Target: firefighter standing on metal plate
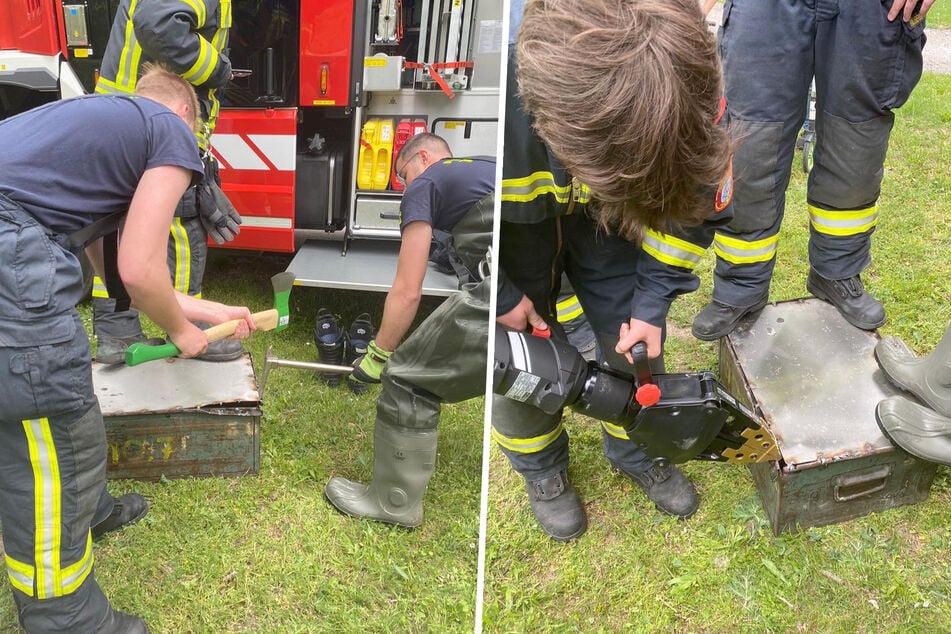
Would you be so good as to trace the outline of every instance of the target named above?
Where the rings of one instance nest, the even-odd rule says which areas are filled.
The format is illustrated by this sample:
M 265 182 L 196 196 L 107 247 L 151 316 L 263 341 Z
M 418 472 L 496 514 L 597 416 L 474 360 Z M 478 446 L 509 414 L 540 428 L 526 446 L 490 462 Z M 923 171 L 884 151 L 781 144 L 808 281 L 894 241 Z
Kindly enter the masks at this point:
M 696 338 L 713 341 L 729 334 L 744 316 L 758 311 L 767 303 L 771 276 L 774 268 L 796 140 L 805 117 L 811 80 L 816 77 L 816 136 L 813 165 L 808 178 L 807 199 L 810 222 L 808 292 L 833 304 L 847 321 L 859 329 L 874 330 L 886 322 L 884 306 L 864 288 L 860 274 L 871 264 L 871 237 L 877 225 L 883 168 L 896 108 L 904 104 L 922 74 L 925 16 L 934 0 L 847 1 L 837 0 L 726 0 L 718 39 L 723 61 L 727 109 L 738 143 L 735 161 L 736 187 L 734 220 L 715 234 L 714 247 L 717 256 L 712 300 L 695 318 L 692 330 Z

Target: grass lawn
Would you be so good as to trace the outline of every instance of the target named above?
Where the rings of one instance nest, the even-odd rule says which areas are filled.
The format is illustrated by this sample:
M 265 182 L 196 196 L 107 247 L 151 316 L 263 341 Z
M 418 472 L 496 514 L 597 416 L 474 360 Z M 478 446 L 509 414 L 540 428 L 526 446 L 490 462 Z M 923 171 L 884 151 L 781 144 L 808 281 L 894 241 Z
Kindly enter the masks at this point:
M 491 451 L 483 625 L 486 632 L 645 632 L 821 632 L 948 631 L 951 615 L 951 469 L 940 466 L 929 500 L 844 523 L 774 536 L 747 468 L 693 461 L 683 468 L 699 488 L 702 500 L 698 515 L 683 523 L 660 515 L 632 483 L 610 471 L 602 453 L 599 427 L 592 421 L 573 414 L 566 423 L 572 438 L 571 475 L 588 510 L 589 532 L 568 545 L 553 542 L 538 528 L 529 508 L 523 482 L 496 448 Z M 873 265 L 864 276 L 869 289 L 885 303 L 890 320 L 880 332 L 905 338 L 919 353 L 931 352 L 951 319 L 951 88 L 951 77 L 927 74 L 898 116 L 887 161 L 878 228 L 873 243 Z M 770 299 L 783 300 L 806 296 L 807 238 L 805 179 L 797 159 L 788 197 L 786 219 Z M 693 317 L 710 298 L 713 254 L 706 254 L 701 290 L 676 302 L 670 316 L 669 371 L 716 370 L 717 346 L 695 340 L 688 331 Z

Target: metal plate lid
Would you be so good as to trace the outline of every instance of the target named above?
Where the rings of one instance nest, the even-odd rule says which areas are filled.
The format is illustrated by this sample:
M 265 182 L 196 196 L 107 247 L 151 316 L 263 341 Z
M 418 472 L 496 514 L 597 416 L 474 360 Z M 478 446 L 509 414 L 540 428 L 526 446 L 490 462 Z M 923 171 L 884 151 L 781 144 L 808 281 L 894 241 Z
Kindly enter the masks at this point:
M 92 364 L 93 384 L 104 416 L 184 411 L 212 407 L 258 406 L 260 401 L 250 355 L 246 354 L 236 360 L 224 362 L 212 362 L 193 359 L 174 358 L 154 361 L 135 366 Z
M 877 426 L 874 411 L 879 400 L 898 392 L 881 373 L 873 354 L 878 335 L 850 326 L 832 305 L 818 299 L 810 298 L 767 305 L 757 317 L 744 319 L 728 338 L 752 395 L 776 438 L 788 471 L 817 466 L 833 461 L 892 451 L 894 447 Z

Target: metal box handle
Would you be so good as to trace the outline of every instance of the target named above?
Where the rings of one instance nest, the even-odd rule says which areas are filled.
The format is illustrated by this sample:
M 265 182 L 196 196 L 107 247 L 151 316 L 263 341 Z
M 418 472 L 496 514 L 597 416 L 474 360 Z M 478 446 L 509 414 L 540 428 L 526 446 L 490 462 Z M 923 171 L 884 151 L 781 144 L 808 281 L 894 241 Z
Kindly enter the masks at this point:
M 885 465 L 879 468 L 861 475 L 844 475 L 834 478 L 834 499 L 838 502 L 848 502 L 884 490 L 886 482 L 892 471 L 892 465 Z

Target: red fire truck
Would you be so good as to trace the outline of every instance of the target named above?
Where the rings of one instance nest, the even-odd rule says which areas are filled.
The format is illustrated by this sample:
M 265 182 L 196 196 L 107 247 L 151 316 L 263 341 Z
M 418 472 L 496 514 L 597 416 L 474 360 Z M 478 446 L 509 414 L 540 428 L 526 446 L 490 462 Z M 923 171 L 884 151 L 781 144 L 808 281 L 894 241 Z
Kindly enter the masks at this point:
M 447 138 L 456 156 L 495 156 L 498 139 L 499 84 L 503 49 L 502 0 L 233 0 L 229 53 L 233 68 L 249 70 L 230 84 L 212 142 L 214 154 L 220 162 L 223 188 L 244 219 L 240 235 L 227 248 L 296 253 L 290 265 L 301 285 L 386 291 L 392 279 L 398 246 L 398 210 L 401 192 L 392 167 L 402 142 L 417 131 L 430 131 Z M 4 0 L 0 5 L 0 118 L 49 101 L 93 92 L 96 74 L 117 6 L 117 0 Z M 424 283 L 426 294 L 447 295 L 457 288 L 455 280 L 431 268 Z

